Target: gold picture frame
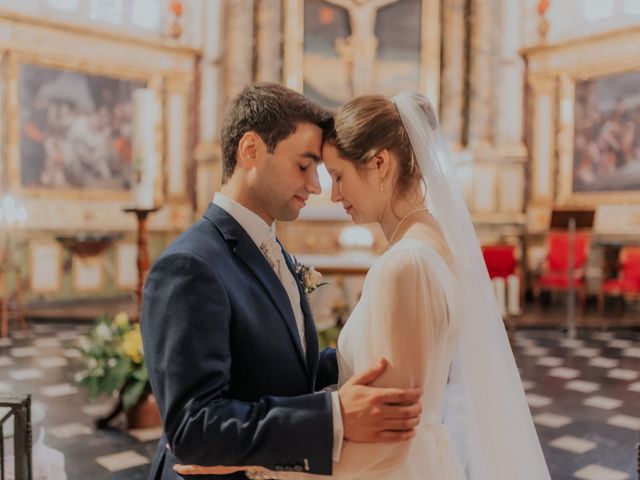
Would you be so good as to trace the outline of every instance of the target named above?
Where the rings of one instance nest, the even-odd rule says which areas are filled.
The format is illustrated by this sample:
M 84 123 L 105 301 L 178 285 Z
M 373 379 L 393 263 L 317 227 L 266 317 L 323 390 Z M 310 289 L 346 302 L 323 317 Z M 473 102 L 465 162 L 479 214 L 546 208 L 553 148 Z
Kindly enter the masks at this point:
M 595 208 L 601 205 L 631 205 L 640 203 L 640 188 L 612 189 L 599 188 L 605 185 L 617 185 L 610 177 L 590 190 L 576 181 L 576 165 L 583 167 L 581 152 L 583 138 L 590 142 L 596 138 L 600 127 L 596 122 L 594 131 L 584 135 L 585 115 L 589 115 L 586 106 L 593 104 L 600 105 L 595 111 L 609 115 L 611 111 L 611 103 L 615 96 L 629 91 L 627 87 L 606 96 L 587 91 L 584 86 L 632 74 L 640 74 L 640 58 L 635 47 L 640 41 L 640 27 L 633 26 L 549 44 L 542 44 L 525 49 L 521 52 L 527 63 L 528 102 L 531 107 L 532 119 L 529 125 L 530 168 L 529 217 L 546 218 L 552 209 L 563 208 Z M 634 87 L 632 92 L 640 93 L 639 88 Z
M 591 171 L 595 168 L 589 164 L 589 158 L 586 154 L 589 148 L 597 151 L 596 138 L 589 138 L 590 145 L 584 145 L 585 137 L 576 123 L 577 118 L 583 121 L 585 114 L 609 116 L 609 120 L 600 122 L 597 136 L 602 136 L 608 123 L 612 122 L 613 113 L 596 111 L 594 105 L 586 106 L 579 91 L 602 82 L 609 82 L 624 78 L 630 75 L 640 79 L 640 66 L 603 65 L 584 73 L 571 75 L 567 74 L 560 75 L 558 87 L 558 131 L 557 140 L 558 162 L 558 180 L 556 202 L 559 206 L 592 208 L 604 204 L 640 203 L 640 187 L 636 189 L 627 189 L 615 188 L 616 182 L 613 179 L 610 183 L 614 188 L 600 187 L 589 191 L 580 185 L 587 183 L 579 180 L 583 168 L 585 177 L 589 175 L 593 182 L 602 181 Z M 616 167 L 616 159 L 610 159 L 611 166 L 607 166 L 611 171 L 610 178 L 617 173 L 619 177 L 624 175 L 623 169 Z M 619 97 L 624 109 L 624 92 L 619 91 L 614 94 Z M 636 96 L 640 95 L 640 80 L 637 89 L 632 93 Z M 580 161 L 581 151 L 585 152 L 585 159 Z M 621 135 L 616 135 L 617 139 L 612 138 L 613 141 L 619 140 Z M 595 103 L 593 98 L 588 103 Z M 640 186 L 640 177 L 637 182 Z
M 441 26 L 441 8 L 439 0 L 420 0 L 421 12 L 420 17 L 419 60 L 417 85 L 414 89 L 428 96 L 437 109 L 439 104 L 440 74 Z M 305 69 L 305 0 L 285 0 L 285 16 L 283 83 L 288 87 L 300 92 L 304 93 Z M 350 38 L 336 38 L 336 48 L 349 42 Z M 386 9 L 392 7 L 395 2 L 377 2 Z M 325 1 L 326 7 L 339 8 Z M 379 63 L 380 59 L 376 57 L 373 67 Z M 390 94 L 399 93 L 390 91 L 377 93 Z M 332 109 L 336 107 L 335 103 L 331 105 L 325 105 Z M 366 7 L 366 1 L 360 8 Z M 404 2 L 405 6 L 412 2 Z
M 38 184 L 38 181 L 24 181 L 23 172 L 25 159 L 23 149 L 23 115 L 28 106 L 21 104 L 20 87 L 26 83 L 28 79 L 21 79 L 21 73 L 32 70 L 39 73 L 57 71 L 90 78 L 103 77 L 109 80 L 129 82 L 131 86 L 145 86 L 155 91 L 158 99 L 162 99 L 162 76 L 156 73 L 120 66 L 111 65 L 62 56 L 45 55 L 38 53 L 9 50 L 4 53 L 3 63 L 5 67 L 6 86 L 3 92 L 6 108 L 5 123 L 7 143 L 6 147 L 7 161 L 7 184 L 10 191 L 23 197 L 69 200 L 101 200 L 126 201 L 130 199 L 130 189 L 125 186 L 116 189 L 100 187 L 65 185 L 64 180 L 59 180 L 55 187 Z M 161 147 L 164 143 L 162 121 L 160 117 L 156 126 L 156 134 L 158 149 L 158 172 L 162 172 L 163 156 Z M 33 132 L 36 136 L 42 132 Z M 62 175 L 58 169 L 58 178 Z

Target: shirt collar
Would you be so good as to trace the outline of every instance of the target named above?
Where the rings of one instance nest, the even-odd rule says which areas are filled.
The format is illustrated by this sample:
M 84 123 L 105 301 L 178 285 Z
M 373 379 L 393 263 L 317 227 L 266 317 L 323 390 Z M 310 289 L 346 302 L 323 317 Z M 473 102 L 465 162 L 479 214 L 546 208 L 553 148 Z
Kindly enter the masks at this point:
M 270 236 L 275 236 L 275 221 L 270 227 L 259 215 L 232 199 L 219 192 L 216 192 L 212 203 L 223 209 L 237 221 L 259 248 Z

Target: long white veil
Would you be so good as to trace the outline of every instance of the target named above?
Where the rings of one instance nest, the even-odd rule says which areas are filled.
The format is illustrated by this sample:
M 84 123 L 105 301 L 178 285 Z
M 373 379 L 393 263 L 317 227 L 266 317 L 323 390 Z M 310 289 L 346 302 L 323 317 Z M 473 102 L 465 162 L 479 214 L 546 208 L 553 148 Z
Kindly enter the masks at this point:
M 431 104 L 424 96 L 411 93 L 402 93 L 394 98 L 427 186 L 427 205 L 441 226 L 455 263 L 457 310 L 460 314 L 460 336 L 456 355 L 452 365 L 450 380 L 446 419 L 456 443 L 469 480 L 546 480 L 550 477 L 527 403 L 517 367 L 508 340 L 472 222 L 443 133 Z

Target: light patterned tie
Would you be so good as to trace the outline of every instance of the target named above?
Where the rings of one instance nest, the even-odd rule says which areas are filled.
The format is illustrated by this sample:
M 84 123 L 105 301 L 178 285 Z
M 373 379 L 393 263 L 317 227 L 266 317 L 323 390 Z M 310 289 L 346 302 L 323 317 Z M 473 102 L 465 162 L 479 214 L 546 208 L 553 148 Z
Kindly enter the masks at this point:
M 288 268 L 281 248 L 277 242 L 275 236 L 270 236 L 262 244 L 260 248 L 263 253 L 279 278 L 285 289 L 290 301 L 294 314 L 297 328 L 303 349 L 306 354 L 306 341 L 304 327 L 304 316 L 300 304 L 300 295 L 297 284 L 291 272 Z

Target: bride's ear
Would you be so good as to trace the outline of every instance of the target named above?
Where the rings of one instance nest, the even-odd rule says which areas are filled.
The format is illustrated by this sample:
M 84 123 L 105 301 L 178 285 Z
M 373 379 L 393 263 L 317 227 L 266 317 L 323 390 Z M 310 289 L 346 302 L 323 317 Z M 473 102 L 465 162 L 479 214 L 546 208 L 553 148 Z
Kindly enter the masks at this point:
M 381 180 L 387 177 L 390 171 L 391 165 L 391 156 L 389 150 L 383 149 L 378 152 L 372 159 L 371 161 L 373 165 L 372 166 L 378 171 L 378 175 Z

